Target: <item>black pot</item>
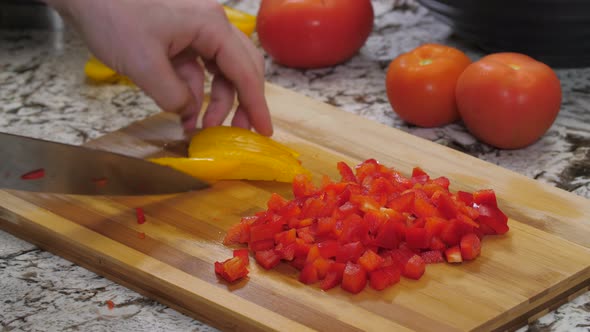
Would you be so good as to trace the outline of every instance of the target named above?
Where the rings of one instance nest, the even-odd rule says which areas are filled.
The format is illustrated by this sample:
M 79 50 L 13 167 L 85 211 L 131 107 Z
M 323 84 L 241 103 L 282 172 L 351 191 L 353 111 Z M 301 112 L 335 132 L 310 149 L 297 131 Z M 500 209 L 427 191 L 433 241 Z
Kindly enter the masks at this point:
M 0 30 L 40 29 L 45 30 L 59 30 L 63 28 L 63 23 L 60 17 L 54 10 L 38 0 L 0 0 Z
M 517 52 L 526 54 L 554 67 L 583 67 L 590 66 L 590 0 L 515 0 L 511 1 L 501 0 L 417 0 L 436 17 L 451 26 L 455 34 L 477 45 L 485 51 L 490 52 Z

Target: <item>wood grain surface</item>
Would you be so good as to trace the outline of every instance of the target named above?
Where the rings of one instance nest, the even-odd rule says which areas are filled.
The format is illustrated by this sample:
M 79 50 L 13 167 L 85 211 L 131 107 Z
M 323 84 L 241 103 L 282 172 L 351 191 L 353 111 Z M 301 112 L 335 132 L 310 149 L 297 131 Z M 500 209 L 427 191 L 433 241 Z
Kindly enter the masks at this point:
M 0 228 L 122 284 L 224 330 L 331 331 L 481 331 L 514 329 L 588 288 L 590 281 L 590 201 L 445 147 L 354 115 L 272 85 L 267 85 L 267 96 L 276 130 L 274 138 L 301 152 L 301 161 L 318 179 L 325 174 L 337 179 L 336 162 L 343 160 L 353 165 L 367 158 L 374 158 L 407 174 L 417 165 L 433 175 L 450 177 L 452 190 L 495 189 L 500 205 L 510 218 L 510 232 L 503 236 L 484 238 L 481 258 L 459 265 L 441 264 L 429 265 L 424 276 L 418 281 L 404 279 L 389 290 L 378 292 L 368 288 L 356 296 L 337 288 L 326 292 L 298 283 L 296 270 L 284 264 L 268 272 L 251 261 L 249 278 L 231 286 L 219 281 L 213 272 L 213 262 L 231 257 L 231 249 L 221 245 L 225 230 L 245 216 L 264 209 L 266 201 L 273 191 L 291 198 L 290 184 L 269 182 L 221 181 L 204 190 L 176 195 L 131 197 L 95 197 L 0 191 Z M 182 131 L 176 117 L 166 114 L 160 114 L 91 142 L 89 146 L 144 158 L 187 153 Z M 135 207 L 143 207 L 146 217 L 145 225 L 136 223 Z

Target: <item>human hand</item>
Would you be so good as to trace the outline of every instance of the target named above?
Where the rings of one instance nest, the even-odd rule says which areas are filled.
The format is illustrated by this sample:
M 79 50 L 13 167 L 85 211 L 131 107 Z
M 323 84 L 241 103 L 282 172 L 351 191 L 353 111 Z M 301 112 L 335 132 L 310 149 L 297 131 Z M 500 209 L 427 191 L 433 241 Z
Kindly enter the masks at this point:
M 236 93 L 239 102 L 231 123 L 235 126 L 254 129 L 263 135 L 271 135 L 273 130 L 269 112 L 264 95 L 264 64 L 262 55 L 245 35 L 229 23 L 221 5 L 214 0 L 101 0 L 46 0 L 80 31 L 92 53 L 108 66 L 128 77 L 148 94 L 163 110 L 179 113 L 186 131 L 194 130 L 204 97 L 204 67 L 214 75 L 211 91 L 210 102 L 203 117 L 203 127 L 220 125 L 232 110 Z

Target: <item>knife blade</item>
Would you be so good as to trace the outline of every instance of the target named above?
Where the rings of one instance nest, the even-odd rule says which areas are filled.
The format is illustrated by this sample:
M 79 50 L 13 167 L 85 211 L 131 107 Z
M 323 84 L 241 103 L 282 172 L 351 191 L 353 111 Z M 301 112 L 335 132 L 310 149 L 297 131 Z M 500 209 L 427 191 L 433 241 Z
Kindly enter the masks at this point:
M 0 133 L 0 188 L 26 191 L 86 195 L 146 195 L 171 194 L 202 189 L 208 187 L 207 183 L 169 167 L 160 165 L 141 159 L 110 152 L 5 133 Z

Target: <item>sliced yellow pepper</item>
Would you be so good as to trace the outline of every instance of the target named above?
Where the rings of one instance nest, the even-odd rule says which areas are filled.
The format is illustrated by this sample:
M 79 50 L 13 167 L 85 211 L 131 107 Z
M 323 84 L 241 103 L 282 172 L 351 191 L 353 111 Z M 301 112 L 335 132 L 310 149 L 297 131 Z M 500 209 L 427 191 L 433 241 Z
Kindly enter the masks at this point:
M 87 77 L 91 80 L 98 83 L 114 83 L 133 84 L 128 78 L 118 73 L 104 64 L 93 56 L 92 55 L 85 65 L 84 71 Z M 230 7 L 224 6 L 224 9 L 229 21 L 241 31 L 249 37 L 254 32 L 256 25 L 256 16 L 234 9 Z
M 178 170 L 200 179 L 215 180 L 222 178 L 239 167 L 242 162 L 235 160 L 215 160 L 211 158 L 187 158 L 165 157 L 160 158 L 154 158 L 150 160 L 161 165 L 173 167 Z
M 234 9 L 230 7 L 224 6 L 224 9 L 229 21 L 241 31 L 249 37 L 254 32 L 256 25 L 256 16 Z
M 188 158 L 163 158 L 151 159 L 151 161 L 169 166 L 206 181 L 224 180 L 254 180 L 292 182 L 294 177 L 298 174 L 311 174 L 296 158 L 299 154 L 290 148 L 269 138 L 245 129 L 235 127 L 219 126 L 204 129 L 194 136 L 190 142 Z

